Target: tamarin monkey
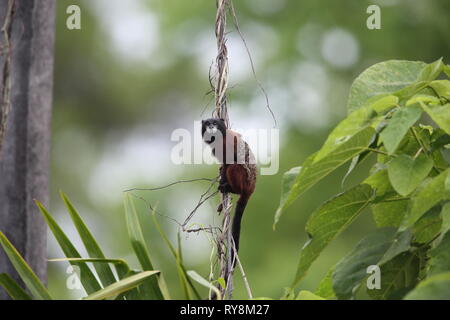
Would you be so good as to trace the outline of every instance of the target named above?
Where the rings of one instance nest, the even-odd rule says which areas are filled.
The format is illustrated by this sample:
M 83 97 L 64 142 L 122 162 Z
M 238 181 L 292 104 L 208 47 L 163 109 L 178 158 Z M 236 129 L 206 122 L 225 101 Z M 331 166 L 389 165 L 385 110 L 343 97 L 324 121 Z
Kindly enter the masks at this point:
M 244 211 L 248 201 L 255 189 L 256 177 L 257 170 L 254 156 L 246 142 L 242 139 L 240 134 L 234 131 L 227 129 L 223 119 L 213 118 L 202 121 L 202 135 L 203 139 L 212 149 L 212 153 L 218 160 L 221 164 L 220 173 L 219 191 L 223 193 L 232 193 L 240 195 L 237 201 L 234 216 L 232 222 L 232 235 L 237 253 L 239 249 L 239 242 L 241 222 Z M 236 262 L 233 249 L 232 251 L 232 261 Z M 218 211 L 222 209 L 220 204 Z

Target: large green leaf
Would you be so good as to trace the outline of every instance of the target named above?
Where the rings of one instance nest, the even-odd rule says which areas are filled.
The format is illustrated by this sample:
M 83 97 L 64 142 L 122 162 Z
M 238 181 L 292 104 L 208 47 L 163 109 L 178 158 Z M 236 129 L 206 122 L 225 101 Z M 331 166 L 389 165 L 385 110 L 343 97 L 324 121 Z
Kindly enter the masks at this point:
M 297 269 L 297 273 L 292 287 L 296 287 L 305 275 L 313 262 L 320 254 L 323 249 L 343 230 L 353 221 L 370 202 L 373 198 L 374 194 L 372 188 L 368 185 L 364 184 L 353 188 L 329 200 L 315 211 L 307 222 L 306 229 L 309 239 L 301 251 L 299 264 Z
M 395 158 L 388 163 L 388 173 L 391 184 L 396 191 L 401 195 L 406 196 L 416 189 L 419 184 L 427 177 L 433 167 L 433 161 L 428 157 L 422 154 L 415 158 L 403 154 Z
M 333 289 L 339 299 L 348 299 L 352 297 L 356 288 L 367 275 L 367 268 L 372 265 L 378 265 L 390 260 L 394 257 L 410 248 L 411 233 L 404 233 L 397 236 L 395 228 L 386 228 L 375 231 L 361 240 L 352 251 L 337 264 L 333 274 Z
M 441 212 L 441 206 L 437 205 L 424 214 L 414 225 L 412 229 L 414 237 L 414 242 L 419 243 L 427 243 L 432 240 L 436 238 L 437 235 L 440 231 L 442 223 Z
M 428 278 L 423 281 L 412 291 L 404 298 L 407 300 L 450 300 L 450 272 L 438 274 Z
M 0 274 L 0 284 L 12 299 L 17 300 L 31 300 L 32 298 L 20 287 L 18 283 L 7 274 L 2 273 L 4 274 Z
M 392 118 L 387 126 L 380 134 L 380 138 L 387 150 L 390 154 L 394 153 L 400 143 L 409 129 L 420 117 L 422 113 L 422 109 L 417 106 L 410 106 L 401 108 L 395 112 Z
M 143 283 L 148 278 L 159 273 L 159 271 L 145 271 L 131 276 L 114 283 L 90 295 L 85 298 L 87 300 L 103 300 L 109 298 L 114 297 L 122 293 L 130 290 L 135 288 Z
M 402 252 L 401 254 L 383 264 L 380 268 L 381 280 L 380 289 L 371 289 L 367 288 L 368 295 L 373 299 L 381 300 L 392 299 L 401 299 L 410 290 L 415 286 L 418 281 L 419 269 L 419 258 L 414 253 L 408 252 Z
M 444 105 L 427 105 L 423 103 L 419 104 L 421 105 L 423 109 L 433 120 L 437 124 L 448 134 L 450 134 L 450 103 L 448 103 Z
M 154 269 L 151 261 L 150 256 L 142 231 L 134 203 L 127 192 L 124 197 L 126 222 L 130 241 L 133 249 L 144 271 L 151 271 Z M 152 277 L 143 283 L 141 287 L 141 292 L 144 296 L 145 299 L 163 300 L 163 295 L 160 288 L 158 279 Z
M 62 192 L 60 192 L 61 197 L 63 200 L 67 208 L 73 222 L 85 247 L 88 254 L 91 258 L 106 258 L 97 242 L 77 211 L 72 204 L 66 195 Z M 104 287 L 117 281 L 111 269 L 108 264 L 102 263 L 95 263 L 94 261 L 93 265 Z
M 50 214 L 40 202 L 35 201 L 43 216 L 47 224 L 52 232 L 60 247 L 64 253 L 67 258 L 81 258 L 81 256 L 75 247 L 63 231 Z M 73 265 L 77 266 L 80 270 L 80 280 L 84 288 L 88 294 L 95 292 L 101 289 L 101 286 L 97 279 L 92 272 L 85 262 L 69 262 Z
M 417 80 L 420 81 L 424 81 L 429 82 L 435 79 L 442 73 L 444 66 L 443 62 L 442 61 L 442 57 L 434 62 L 429 64 L 424 67 L 419 76 Z
M 448 100 L 450 100 L 450 81 L 448 80 L 434 80 L 436 81 L 432 81 L 429 86 L 436 92 L 438 96 L 444 98 Z
M 347 108 L 349 113 L 362 107 L 368 99 L 374 96 L 378 96 L 384 94 L 388 95 L 393 93 L 412 84 L 418 80 L 426 64 L 421 62 L 390 60 L 373 65 L 360 74 L 353 83 L 350 92 Z
M 447 232 L 443 237 L 439 244 L 429 252 L 430 259 L 429 263 L 430 267 L 427 274 L 429 275 L 435 275 L 441 273 L 450 271 L 450 232 Z
M 404 216 L 408 208 L 409 200 L 397 200 L 393 201 L 388 201 L 376 203 L 371 206 L 372 211 L 374 220 L 378 228 L 385 227 L 398 227 L 401 223 Z
M 282 199 L 284 200 L 278 209 L 275 216 L 275 224 L 277 223 L 282 213 L 295 199 L 322 179 L 335 170 L 362 152 L 366 150 L 371 143 L 375 134 L 375 129 L 368 127 L 359 132 L 319 161 L 315 161 L 314 156 L 310 156 L 305 162 L 290 189 L 287 193 L 285 192 L 287 188 L 283 188 L 284 194 L 283 192 Z M 291 177 L 289 177 L 289 186 L 292 182 Z
M 50 295 L 45 287 L 36 275 L 28 265 L 20 254 L 2 232 L 0 232 L 0 243 L 9 259 L 12 264 L 22 280 L 35 299 L 44 300 L 48 300 L 52 299 Z
M 387 109 L 394 106 L 398 103 L 398 98 L 392 95 L 390 96 L 382 97 L 371 103 L 353 112 L 345 119 L 340 122 L 328 137 L 321 149 L 318 152 L 314 160 L 316 162 L 322 159 L 363 129 L 369 126 L 375 129 L 382 117 L 378 116 L 378 113 L 381 113 Z
M 334 265 L 332 268 L 330 268 L 325 276 L 321 281 L 318 286 L 316 292 L 315 290 L 315 294 L 326 299 L 335 299 L 336 297 L 335 293 L 333 289 L 333 278 L 332 278 L 335 267 Z
M 446 178 L 450 171 L 450 169 L 448 169 L 437 176 L 429 180 L 417 193 L 413 195 L 412 200 L 412 204 L 410 209 L 405 216 L 401 226 L 399 230 L 404 230 L 409 227 L 413 225 L 425 213 L 434 206 L 442 200 L 450 197 L 449 193 L 446 191 L 444 186 Z

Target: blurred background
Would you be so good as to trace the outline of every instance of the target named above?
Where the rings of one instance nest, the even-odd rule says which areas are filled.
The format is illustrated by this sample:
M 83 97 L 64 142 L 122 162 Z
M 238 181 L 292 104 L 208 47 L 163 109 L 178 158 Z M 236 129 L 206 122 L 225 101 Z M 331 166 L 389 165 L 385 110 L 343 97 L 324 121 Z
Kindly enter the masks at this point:
M 208 72 L 216 54 L 216 45 L 214 33 L 215 0 L 90 0 L 80 1 L 58 0 L 51 178 L 51 211 L 81 250 L 82 246 L 58 195 L 59 189 L 67 193 L 98 239 L 108 257 L 128 259 L 137 267 L 128 242 L 122 203 L 124 190 L 135 187 L 157 187 L 182 179 L 217 176 L 217 165 L 174 165 L 171 161 L 172 131 L 177 128 L 193 129 L 193 121 L 209 116 L 214 107 L 210 103 Z M 280 169 L 277 175 L 258 177 L 257 188 L 243 219 L 240 256 L 255 296 L 280 297 L 294 278 L 300 250 L 306 239 L 304 225 L 311 212 L 331 196 L 359 182 L 371 163 L 367 161 L 341 186 L 341 180 L 347 168 L 343 168 L 303 195 L 283 216 L 276 230 L 272 230 L 273 217 L 279 202 L 282 174 L 292 167 L 300 165 L 305 158 L 319 148 L 330 131 L 346 114 L 346 101 L 352 80 L 370 65 L 388 59 L 422 60 L 429 63 L 443 56 L 446 63 L 450 62 L 450 2 L 446 0 L 339 0 L 234 0 L 240 26 L 250 49 L 258 78 L 267 92 L 280 129 Z M 230 21 L 228 40 L 230 71 L 229 110 L 232 128 L 272 128 L 273 121 L 265 106 L 265 99 L 254 79 L 244 45 Z M 179 226 L 169 218 L 183 221 L 208 186 L 208 182 L 195 182 L 157 191 L 139 193 L 149 202 L 158 205 L 158 211 L 167 216 L 158 218 L 174 242 Z M 368 210 L 363 213 L 347 231 L 334 240 L 315 263 L 301 285 L 301 289 L 314 290 L 329 268 L 351 249 L 362 236 L 375 227 Z M 165 271 L 165 278 L 175 298 L 182 298 L 172 258 L 151 222 L 150 214 L 142 202 L 137 201 L 140 217 L 146 227 L 144 231 L 156 268 Z M 181 234 L 186 267 L 196 270 L 206 278 L 209 272 L 211 245 L 205 234 Z M 49 262 L 49 284 L 51 292 L 66 298 L 78 298 L 85 293 L 66 289 L 66 263 Z M 219 198 L 206 202 L 191 221 L 204 224 L 221 223 L 215 211 Z M 381 6 L 381 30 L 367 30 L 367 8 L 371 3 Z M 68 30 L 66 8 L 77 3 L 81 9 L 81 30 Z M 49 234 L 49 258 L 64 257 L 53 237 Z M 246 298 L 241 276 L 236 272 L 234 298 Z

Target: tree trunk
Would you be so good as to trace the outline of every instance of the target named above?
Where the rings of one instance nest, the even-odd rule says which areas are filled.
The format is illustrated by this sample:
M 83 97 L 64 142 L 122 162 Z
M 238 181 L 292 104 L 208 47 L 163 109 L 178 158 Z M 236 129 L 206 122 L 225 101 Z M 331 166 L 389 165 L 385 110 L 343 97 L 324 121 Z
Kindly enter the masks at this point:
M 55 0 L 16 0 L 10 41 L 12 46 L 11 85 L 11 105 L 0 158 L 0 229 L 9 239 L 36 273 L 41 280 L 46 281 L 47 260 L 46 245 L 47 232 L 46 226 L 33 201 L 37 199 L 48 205 L 48 189 L 50 142 L 50 129 L 53 77 L 53 59 L 55 8 Z M 18 280 L 18 276 L 4 252 L 0 248 L 0 273 L 8 273 Z M 8 4 L 8 0 L 0 0 L 0 24 L 3 24 Z M 7 299 L 6 293 L 0 288 L 0 299 Z M 4 77 L 0 69 L 0 80 Z M 0 61 L 2 66 L 4 57 Z

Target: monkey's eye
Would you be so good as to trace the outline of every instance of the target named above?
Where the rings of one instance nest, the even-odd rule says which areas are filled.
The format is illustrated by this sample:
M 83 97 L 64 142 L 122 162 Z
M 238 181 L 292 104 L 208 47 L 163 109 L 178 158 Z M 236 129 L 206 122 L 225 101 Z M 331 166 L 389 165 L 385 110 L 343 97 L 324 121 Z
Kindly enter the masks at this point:
M 216 120 L 215 122 L 214 120 L 213 125 L 217 125 Z
M 208 126 L 209 124 L 208 120 L 207 122 L 206 120 L 205 125 Z

